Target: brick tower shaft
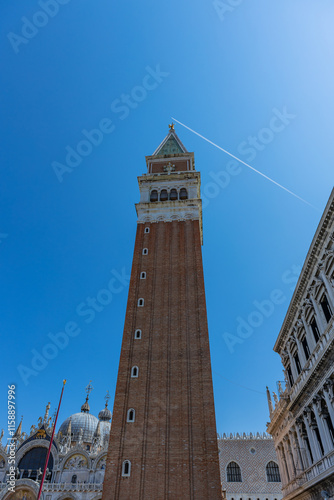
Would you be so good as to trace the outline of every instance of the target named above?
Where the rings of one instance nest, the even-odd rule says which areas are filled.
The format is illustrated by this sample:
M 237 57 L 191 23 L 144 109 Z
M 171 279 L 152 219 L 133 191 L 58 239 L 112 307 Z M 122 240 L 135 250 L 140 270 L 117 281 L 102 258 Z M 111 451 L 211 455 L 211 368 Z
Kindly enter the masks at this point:
M 202 229 L 200 190 L 200 174 L 194 170 L 194 158 L 192 153 L 188 153 L 172 129 L 152 157 L 147 157 L 148 174 L 138 178 L 142 198 L 137 205 L 138 223 L 114 407 L 103 493 L 103 500 L 129 499 L 152 500 L 168 499 L 175 500 L 221 500 L 221 492 L 207 319 L 201 249 Z

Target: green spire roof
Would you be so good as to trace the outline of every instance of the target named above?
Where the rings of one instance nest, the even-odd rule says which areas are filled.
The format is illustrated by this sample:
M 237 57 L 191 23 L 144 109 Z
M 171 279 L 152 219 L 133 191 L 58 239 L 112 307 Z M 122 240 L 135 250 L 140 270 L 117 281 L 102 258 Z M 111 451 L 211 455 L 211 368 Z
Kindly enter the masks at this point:
M 175 132 L 173 127 L 171 128 L 168 134 L 158 147 L 153 154 L 153 156 L 175 154 L 186 153 L 187 151 Z

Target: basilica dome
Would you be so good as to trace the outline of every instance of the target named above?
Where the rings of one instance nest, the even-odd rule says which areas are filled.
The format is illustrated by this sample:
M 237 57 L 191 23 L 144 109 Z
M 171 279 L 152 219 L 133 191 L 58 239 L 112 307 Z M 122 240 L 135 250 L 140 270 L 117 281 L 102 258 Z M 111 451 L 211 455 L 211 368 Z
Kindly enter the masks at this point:
M 95 431 L 97 427 L 99 420 L 93 415 L 87 412 L 82 411 L 79 413 L 73 414 L 64 421 L 61 426 L 59 430 L 63 436 L 67 434 L 69 424 L 71 424 L 71 439 L 76 442 L 81 440 L 83 442 L 92 443 Z
M 112 413 L 111 412 L 108 408 L 108 402 L 107 400 L 105 408 L 101 411 L 100 411 L 98 416 L 99 418 L 101 435 L 103 440 L 108 440 L 110 432 L 111 426 L 111 425 L 110 421 L 112 417 Z
M 98 418 L 89 413 L 90 409 L 88 401 L 89 399 L 89 394 L 92 389 L 91 385 L 89 384 L 86 389 L 87 395 L 85 403 L 81 407 L 81 412 L 73 414 L 64 421 L 60 427 L 59 432 L 62 436 L 70 436 L 72 442 L 93 443 L 94 439 L 99 437 L 102 438 L 102 442 L 107 442 L 110 432 L 111 425 L 110 421 L 112 417 L 111 411 L 108 408 L 108 402 L 110 397 L 108 392 L 105 399 L 106 401 L 105 408 L 99 412 Z

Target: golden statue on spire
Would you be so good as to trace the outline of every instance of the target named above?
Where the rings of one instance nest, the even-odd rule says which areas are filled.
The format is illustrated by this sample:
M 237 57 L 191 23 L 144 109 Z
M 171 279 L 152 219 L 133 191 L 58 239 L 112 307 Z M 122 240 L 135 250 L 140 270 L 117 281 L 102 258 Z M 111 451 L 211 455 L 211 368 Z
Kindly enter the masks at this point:
M 170 131 L 174 130 L 174 124 L 173 121 L 171 125 L 170 123 L 169 126 Z

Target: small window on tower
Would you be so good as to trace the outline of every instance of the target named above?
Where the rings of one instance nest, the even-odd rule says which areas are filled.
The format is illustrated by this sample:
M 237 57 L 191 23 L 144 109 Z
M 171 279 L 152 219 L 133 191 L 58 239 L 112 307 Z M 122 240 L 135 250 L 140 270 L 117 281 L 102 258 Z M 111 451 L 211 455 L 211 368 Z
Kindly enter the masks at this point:
M 148 249 L 146 248 L 144 248 L 142 252 L 143 255 L 147 255 L 148 253 Z
M 138 378 L 138 376 L 139 370 L 137 366 L 133 366 L 131 370 L 131 378 Z
M 140 279 L 146 279 L 146 272 L 141 272 L 140 277 Z
M 147 233 L 145 234 L 150 233 L 150 228 L 149 227 L 145 227 L 144 233 Z
M 125 460 L 122 465 L 122 476 L 127 477 L 131 476 L 130 475 L 131 469 L 131 462 L 129 460 Z
M 178 194 L 176 189 L 171 189 L 170 194 L 170 200 L 173 201 L 178 199 Z
M 168 199 L 168 193 L 166 189 L 162 189 L 164 190 L 161 190 L 160 197 L 160 201 L 167 201 Z
M 186 189 L 185 188 L 181 188 L 180 193 L 180 200 L 183 200 L 188 199 L 188 194 Z
M 135 420 L 135 410 L 133 409 L 129 409 L 127 413 L 127 422 L 134 422 Z
M 141 339 L 141 333 L 142 333 L 140 329 L 137 329 L 135 332 L 135 339 Z
M 138 307 L 143 307 L 144 305 L 144 300 L 145 299 L 141 298 L 139 299 L 138 300 Z
M 155 202 L 158 201 L 158 192 L 157 190 L 153 190 L 152 192 L 151 190 L 150 200 L 151 202 Z

